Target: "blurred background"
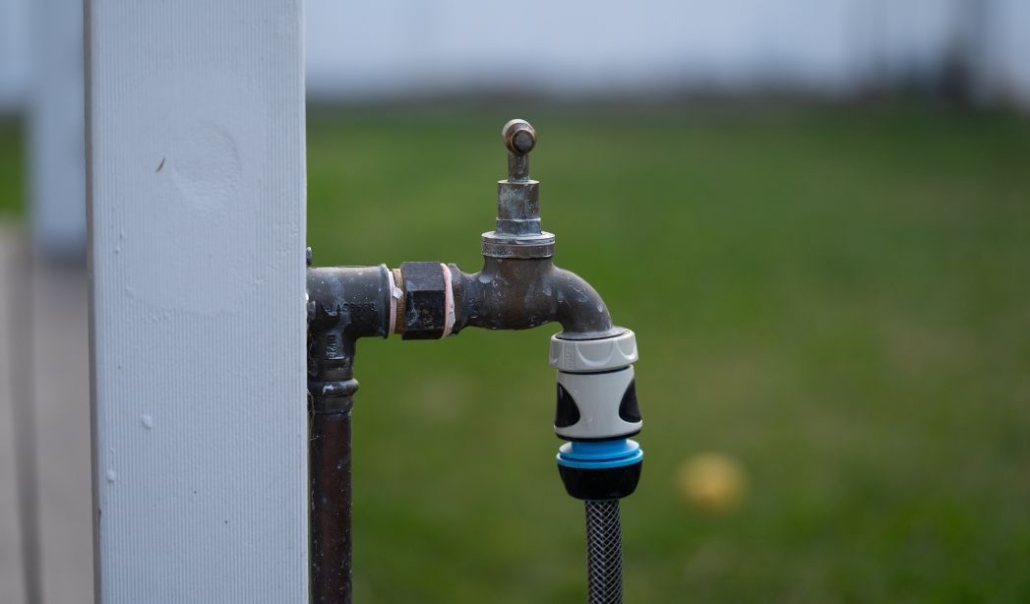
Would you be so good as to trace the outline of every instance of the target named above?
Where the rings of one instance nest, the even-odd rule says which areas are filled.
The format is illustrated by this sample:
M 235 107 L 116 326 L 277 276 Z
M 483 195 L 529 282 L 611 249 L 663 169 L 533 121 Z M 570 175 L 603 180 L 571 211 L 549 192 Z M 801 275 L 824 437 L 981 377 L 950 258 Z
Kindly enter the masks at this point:
M 1030 34 L 1030 4 L 1019 0 L 777 0 L 524 3 L 499 6 L 467 1 L 347 3 L 310 0 L 307 7 L 309 240 L 320 265 L 440 260 L 478 269 L 480 233 L 493 227 L 495 182 L 506 173 L 499 128 L 509 117 L 529 118 L 541 137 L 533 159 L 545 229 L 558 234 L 558 263 L 583 275 L 603 294 L 617 322 L 636 331 L 642 353 L 637 369 L 647 459 L 640 490 L 623 504 L 627 602 L 1025 602 L 1030 600 Z M 585 596 L 582 506 L 565 495 L 554 467 L 553 376 L 545 357 L 549 327 L 522 333 L 467 332 L 444 342 L 363 341 L 358 358 L 354 445 L 355 600 L 362 602 L 579 602 Z M 76 0 L 0 0 L 0 501 L 0 602 L 85 602 L 92 592 L 82 133 L 81 8 Z

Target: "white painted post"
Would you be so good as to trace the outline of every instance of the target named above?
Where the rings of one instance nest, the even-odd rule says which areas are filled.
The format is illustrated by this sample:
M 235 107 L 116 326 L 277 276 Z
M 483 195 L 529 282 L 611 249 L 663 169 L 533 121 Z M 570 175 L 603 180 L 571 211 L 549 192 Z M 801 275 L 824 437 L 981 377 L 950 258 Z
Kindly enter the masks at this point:
M 24 104 L 25 88 L 27 84 L 29 35 L 26 27 L 28 7 L 28 0 L 0 0 L 0 114 L 20 109 Z
M 86 254 L 86 230 L 83 85 L 83 0 L 37 0 L 31 4 L 31 70 L 27 109 L 28 120 L 31 196 L 30 211 L 33 247 L 47 259 L 81 264 Z
M 174 2 L 87 0 L 87 144 L 92 316 L 92 373 L 97 592 L 100 603 L 222 603 L 273 604 L 306 602 L 308 578 L 305 346 L 305 162 L 302 0 L 178 0 Z

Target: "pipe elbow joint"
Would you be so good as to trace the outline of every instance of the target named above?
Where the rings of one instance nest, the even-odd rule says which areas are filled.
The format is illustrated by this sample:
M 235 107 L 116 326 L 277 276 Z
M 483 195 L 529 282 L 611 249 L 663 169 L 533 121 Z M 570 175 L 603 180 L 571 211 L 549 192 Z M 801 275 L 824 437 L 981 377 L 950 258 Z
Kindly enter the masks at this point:
M 343 412 L 349 409 L 351 397 L 359 385 L 353 378 L 353 366 L 356 349 L 356 340 L 361 337 L 387 337 L 394 312 L 392 275 L 384 265 L 368 267 L 327 267 L 307 269 L 306 305 L 308 325 L 307 344 L 309 380 L 309 391 L 315 413 L 330 413 Z
M 308 268 L 307 277 L 307 308 L 309 331 L 338 331 L 347 336 L 356 339 L 360 337 L 386 337 L 390 331 L 395 306 L 393 296 L 393 276 L 385 265 L 359 267 L 330 267 Z

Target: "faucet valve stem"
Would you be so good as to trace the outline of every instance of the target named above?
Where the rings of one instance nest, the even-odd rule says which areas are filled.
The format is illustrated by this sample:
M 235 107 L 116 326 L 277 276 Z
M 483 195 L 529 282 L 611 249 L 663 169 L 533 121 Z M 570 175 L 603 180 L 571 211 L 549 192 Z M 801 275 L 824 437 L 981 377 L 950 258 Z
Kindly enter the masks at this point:
M 502 130 L 502 137 L 508 152 L 508 178 L 498 182 L 497 197 L 497 214 L 495 230 L 482 234 L 482 251 L 484 256 L 498 258 L 516 258 L 525 259 L 548 258 L 553 256 L 555 238 L 553 234 L 542 231 L 539 212 L 539 182 L 530 178 L 529 154 L 536 145 L 537 136 L 533 127 L 526 120 L 515 119 L 506 123 Z

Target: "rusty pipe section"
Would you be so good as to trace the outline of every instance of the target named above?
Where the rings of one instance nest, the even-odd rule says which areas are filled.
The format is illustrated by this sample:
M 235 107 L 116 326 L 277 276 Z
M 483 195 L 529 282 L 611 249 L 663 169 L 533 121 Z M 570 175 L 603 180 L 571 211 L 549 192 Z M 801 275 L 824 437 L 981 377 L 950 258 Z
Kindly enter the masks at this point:
M 446 268 L 450 271 L 456 305 L 456 315 L 452 331 L 456 333 L 466 326 L 496 330 L 518 330 L 531 328 L 552 322 L 559 322 L 563 329 L 561 337 L 567 339 L 594 339 L 612 336 L 620 332 L 613 324 L 605 303 L 593 287 L 575 273 L 556 267 L 551 258 L 529 259 L 508 259 L 487 257 L 483 269 L 477 273 L 466 274 L 452 264 Z
M 395 320 L 390 330 L 404 339 L 438 339 L 457 334 L 467 326 L 494 330 L 523 330 L 554 322 L 562 326 L 561 339 L 595 339 L 611 337 L 625 330 L 614 325 L 604 300 L 589 283 L 575 273 L 555 266 L 551 258 L 524 259 L 486 257 L 483 269 L 473 274 L 464 273 L 457 265 L 434 262 L 406 262 L 392 273 L 400 289 Z
M 396 305 L 392 274 L 385 266 L 362 267 L 307 268 L 308 357 L 308 416 L 310 602 L 320 604 L 350 604 L 351 598 L 351 412 L 358 383 L 352 375 L 358 337 L 387 337 Z

